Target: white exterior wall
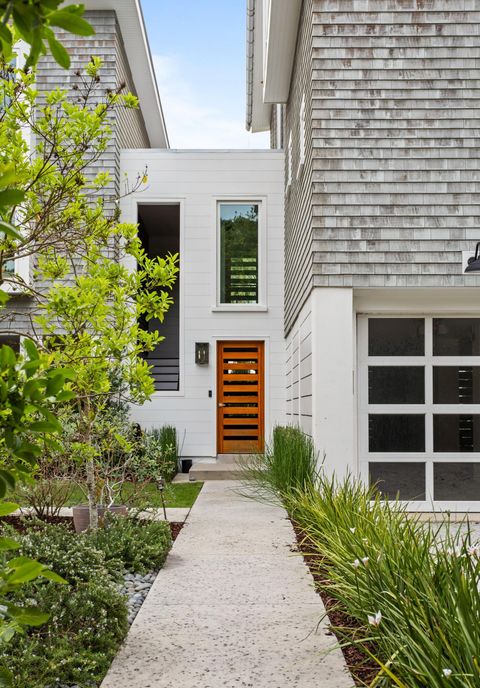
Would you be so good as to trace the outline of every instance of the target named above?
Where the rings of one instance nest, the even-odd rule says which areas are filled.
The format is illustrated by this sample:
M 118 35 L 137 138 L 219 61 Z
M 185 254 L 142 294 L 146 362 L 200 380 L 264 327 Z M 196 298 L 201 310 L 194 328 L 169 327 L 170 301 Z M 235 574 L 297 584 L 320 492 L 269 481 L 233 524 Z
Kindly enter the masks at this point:
M 308 435 L 312 436 L 312 325 L 311 298 L 309 298 L 288 335 L 286 342 L 286 416 L 288 424 L 297 425 Z
M 133 416 L 144 428 L 172 424 L 176 426 L 183 457 L 216 457 L 216 341 L 221 340 L 265 340 L 265 429 L 267 439 L 274 424 L 285 423 L 285 346 L 283 334 L 283 231 L 284 225 L 283 182 L 284 164 L 282 151 L 211 151 L 128 150 L 121 153 L 121 173 L 133 180 L 148 164 L 148 183 L 147 188 L 122 200 L 122 222 L 137 222 L 137 204 L 180 203 L 180 255 L 180 364 L 181 388 L 179 392 L 156 392 L 151 401 L 132 410 Z M 265 302 L 258 306 L 217 307 L 217 201 L 260 201 L 262 207 L 260 225 L 260 282 L 263 265 Z M 208 366 L 197 366 L 194 361 L 195 342 L 210 342 L 210 362 Z
M 353 312 L 353 290 L 349 288 L 317 288 L 312 291 L 311 302 L 312 316 L 313 372 L 313 436 L 320 458 L 324 460 L 324 467 L 329 474 L 335 473 L 339 478 L 356 471 L 356 412 L 354 383 L 355 379 L 355 320 Z

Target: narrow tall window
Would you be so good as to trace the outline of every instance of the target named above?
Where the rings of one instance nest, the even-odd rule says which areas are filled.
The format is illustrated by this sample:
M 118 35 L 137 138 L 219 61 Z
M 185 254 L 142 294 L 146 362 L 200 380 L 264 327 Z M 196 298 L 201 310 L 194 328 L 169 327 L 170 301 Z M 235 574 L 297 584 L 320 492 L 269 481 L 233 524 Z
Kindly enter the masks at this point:
M 258 304 L 259 231 L 259 205 L 254 203 L 219 203 L 220 236 L 220 304 Z

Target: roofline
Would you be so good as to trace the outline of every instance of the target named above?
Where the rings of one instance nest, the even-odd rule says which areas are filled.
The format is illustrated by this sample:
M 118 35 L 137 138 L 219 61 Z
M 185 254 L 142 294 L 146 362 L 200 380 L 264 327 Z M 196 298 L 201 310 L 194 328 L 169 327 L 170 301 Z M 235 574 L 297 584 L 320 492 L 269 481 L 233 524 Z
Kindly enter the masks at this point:
M 246 64 L 246 86 L 247 90 L 246 105 L 246 130 L 253 132 L 266 131 L 270 130 L 271 104 L 263 103 L 263 4 L 262 0 L 247 0 L 247 28 L 246 43 L 247 47 Z
M 164 115 L 157 83 L 140 0 L 83 0 L 86 10 L 91 11 L 111 10 L 115 11 L 127 57 L 135 88 L 151 147 L 168 148 L 169 142 Z
M 247 111 L 246 118 L 247 130 L 260 131 L 270 128 L 271 105 L 287 102 L 289 93 L 300 17 L 303 0 L 269 0 L 265 3 L 261 0 L 247 0 Z

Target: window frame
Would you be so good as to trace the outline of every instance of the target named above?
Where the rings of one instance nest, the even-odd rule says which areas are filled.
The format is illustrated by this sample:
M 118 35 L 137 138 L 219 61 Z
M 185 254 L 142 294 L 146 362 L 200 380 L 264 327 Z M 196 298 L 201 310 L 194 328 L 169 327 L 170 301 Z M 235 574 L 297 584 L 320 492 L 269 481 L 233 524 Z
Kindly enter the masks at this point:
M 460 315 L 446 315 L 442 313 L 425 315 L 416 313 L 408 314 L 387 313 L 377 314 L 358 315 L 358 459 L 360 475 L 367 485 L 369 481 L 369 463 L 382 462 L 386 463 L 417 462 L 425 464 L 425 491 L 426 499 L 422 501 L 400 501 L 412 511 L 429 511 L 437 509 L 460 511 L 480 510 L 480 494 L 478 501 L 460 500 L 434 500 L 434 463 L 480 463 L 480 452 L 433 452 L 433 416 L 438 414 L 455 415 L 480 415 L 480 404 L 433 404 L 433 367 L 464 366 L 480 366 L 480 356 L 433 356 L 433 319 L 438 318 L 458 318 Z M 425 370 L 425 404 L 369 404 L 368 373 L 369 366 L 423 366 Z M 390 318 L 421 318 L 425 321 L 425 350 L 423 356 L 368 356 L 368 323 L 369 319 Z M 425 414 L 425 452 L 369 452 L 369 414 Z M 465 318 L 479 319 L 474 314 Z
M 266 204 L 264 197 L 239 196 L 234 198 L 230 197 L 223 199 L 217 197 L 215 201 L 216 207 L 216 300 L 212 311 L 267 311 L 267 233 Z M 221 205 L 258 205 L 258 222 L 257 239 L 258 245 L 257 278 L 258 295 L 256 303 L 226 303 L 221 301 L 221 272 L 222 268 L 221 261 Z

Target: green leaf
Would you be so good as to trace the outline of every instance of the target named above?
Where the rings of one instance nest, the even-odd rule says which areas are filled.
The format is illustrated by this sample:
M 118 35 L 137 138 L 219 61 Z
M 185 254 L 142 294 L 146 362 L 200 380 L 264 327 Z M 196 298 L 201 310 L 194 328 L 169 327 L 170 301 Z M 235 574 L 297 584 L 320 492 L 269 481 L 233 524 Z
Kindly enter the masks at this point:
M 91 36 L 95 34 L 94 28 L 84 19 L 68 11 L 60 10 L 50 14 L 48 17 L 50 25 L 57 26 L 73 34 L 85 36 Z
M 22 236 L 18 230 L 12 225 L 6 221 L 0 220 L 0 233 L 3 233 L 6 237 L 19 240 L 22 239 Z
M 40 448 L 36 445 L 27 441 L 23 441 L 16 447 L 14 451 L 17 456 L 30 462 L 33 462 L 41 453 Z
M 0 40 L 1 40 L 8 45 L 12 45 L 12 35 L 10 29 L 2 23 L 0 23 Z
M 47 36 L 48 43 L 52 54 L 54 58 L 59 65 L 65 69 L 68 69 L 70 66 L 70 57 L 67 51 L 61 43 L 54 37 L 53 32 L 49 32 Z
M 24 625 L 33 626 L 39 626 L 44 624 L 49 619 L 50 615 L 41 611 L 34 607 L 25 608 L 19 609 L 19 611 L 12 615 L 17 622 Z
M 58 373 L 51 377 L 48 381 L 46 387 L 46 396 L 56 396 L 59 391 L 63 388 L 64 384 L 64 377 L 62 373 Z
M 25 196 L 25 192 L 19 189 L 10 188 L 0 191 L 0 206 L 9 206 L 16 205 L 20 203 L 24 200 Z
M 15 503 L 9 502 L 0 502 L 0 516 L 5 516 L 10 514 L 16 511 L 19 507 L 19 505 Z
M 41 576 L 47 579 L 60 584 L 67 584 L 68 586 L 68 581 L 67 581 L 60 576 L 54 572 L 48 569 L 43 569 Z
M 3 188 L 10 185 L 14 183 L 18 180 L 18 176 L 14 165 L 6 165 L 1 169 L 0 176 L 0 187 Z
M 34 343 L 31 339 L 25 339 L 23 342 L 23 346 L 30 360 L 38 360 L 39 358 L 39 354 L 37 348 Z
M 14 475 L 9 471 L 5 469 L 0 469 L 0 478 L 2 478 L 7 484 L 9 488 L 13 490 L 15 487 L 16 482 L 15 479 Z
M 5 290 L 0 289 L 0 305 L 4 305 L 7 303 L 10 298 L 9 294 L 4 291 Z
M 29 582 L 39 577 L 42 573 L 43 565 L 33 560 L 31 560 L 17 567 L 12 567 L 12 562 L 9 562 L 8 566 L 14 569 L 13 573 L 8 578 L 8 584 L 19 584 Z
M 19 549 L 21 545 L 18 542 L 11 538 L 4 537 L 0 537 L 0 551 L 7 551 L 12 550 Z
M 37 433 L 48 433 L 61 432 L 62 428 L 61 424 L 57 420 L 55 423 L 51 421 L 42 420 L 40 421 L 36 421 L 31 423 L 29 427 L 30 431 Z
M 65 391 L 62 391 L 56 395 L 56 400 L 59 402 L 69 401 L 73 399 L 76 396 L 74 392 L 67 390 L 63 390 Z

